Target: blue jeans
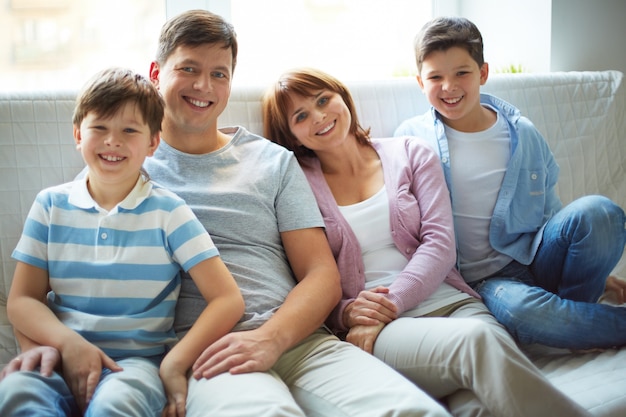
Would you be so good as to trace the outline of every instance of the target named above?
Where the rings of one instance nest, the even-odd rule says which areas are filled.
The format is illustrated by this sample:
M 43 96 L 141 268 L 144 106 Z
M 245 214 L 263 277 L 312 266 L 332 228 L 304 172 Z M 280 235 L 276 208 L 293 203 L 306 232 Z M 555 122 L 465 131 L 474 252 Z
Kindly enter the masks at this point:
M 566 206 L 548 221 L 545 227 L 541 244 L 532 263 L 527 266 L 514 261 L 499 271 L 480 281 L 475 287 L 492 313 L 518 341 L 525 344 L 538 343 L 554 347 L 578 350 L 597 348 L 610 348 L 626 345 L 626 308 L 597 303 L 605 288 L 606 279 L 622 256 L 626 239 L 625 218 L 624 211 L 610 200 L 600 196 L 588 196 L 579 199 Z
M 119 416 L 160 416 L 166 401 L 158 371 L 158 360 L 143 358 L 130 358 L 116 361 L 125 370 L 114 373 L 104 369 L 94 395 L 85 413 L 85 417 L 104 416 L 108 417 Z M 42 377 L 39 372 L 18 371 L 10 374 L 0 382 L 0 417 L 80 417 L 81 414 L 70 390 L 60 374 L 55 373 L 50 377 Z

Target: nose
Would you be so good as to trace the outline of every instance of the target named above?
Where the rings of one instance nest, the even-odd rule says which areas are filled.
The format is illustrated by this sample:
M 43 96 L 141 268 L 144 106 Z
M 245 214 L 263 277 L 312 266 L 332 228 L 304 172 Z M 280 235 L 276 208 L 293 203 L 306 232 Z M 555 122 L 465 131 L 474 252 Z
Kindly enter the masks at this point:
M 315 110 L 314 113 L 314 123 L 318 123 L 323 122 L 326 117 L 326 112 L 325 112 L 321 110 Z
M 452 91 L 456 88 L 456 84 L 454 80 L 452 79 L 447 79 L 446 77 L 442 83 L 442 89 L 446 91 Z
M 105 142 L 105 144 L 110 147 L 119 147 L 121 146 L 121 142 L 118 136 L 119 135 L 113 134 L 115 133 L 111 133 L 106 137 Z
M 211 82 L 211 78 L 210 75 L 199 75 L 194 82 L 193 87 L 195 89 L 201 91 L 210 91 L 212 86 Z

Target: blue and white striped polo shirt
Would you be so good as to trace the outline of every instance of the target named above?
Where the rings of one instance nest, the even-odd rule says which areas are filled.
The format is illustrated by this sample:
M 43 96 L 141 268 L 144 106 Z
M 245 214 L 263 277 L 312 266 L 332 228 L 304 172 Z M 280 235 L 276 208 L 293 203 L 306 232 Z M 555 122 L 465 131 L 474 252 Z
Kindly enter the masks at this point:
M 152 182 L 139 179 L 135 187 L 123 201 L 109 212 L 99 207 L 90 196 L 85 179 L 45 189 L 38 194 L 26 220 L 23 233 L 12 255 L 14 259 L 48 271 L 51 291 L 48 295 L 48 305 L 64 324 L 73 329 L 114 359 L 132 356 L 149 356 L 164 353 L 166 345 L 174 344 L 173 318 L 180 287 L 180 267 L 186 271 L 202 261 L 220 254 L 205 229 L 182 199 Z

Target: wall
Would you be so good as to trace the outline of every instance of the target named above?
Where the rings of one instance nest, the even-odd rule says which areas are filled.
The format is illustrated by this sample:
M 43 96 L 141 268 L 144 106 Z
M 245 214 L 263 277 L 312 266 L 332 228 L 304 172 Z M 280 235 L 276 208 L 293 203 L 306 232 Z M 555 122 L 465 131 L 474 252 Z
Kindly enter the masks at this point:
M 626 18 L 626 0 L 552 0 L 551 71 L 587 70 L 601 70 L 616 69 L 626 73 L 626 26 L 624 22 Z
M 460 15 L 468 18 L 478 25 L 483 35 L 485 46 L 485 58 L 489 63 L 492 72 L 506 65 L 521 65 L 530 72 L 604 70 L 615 69 L 626 73 L 626 47 L 624 43 L 626 36 L 626 0 L 433 0 L 434 15 Z

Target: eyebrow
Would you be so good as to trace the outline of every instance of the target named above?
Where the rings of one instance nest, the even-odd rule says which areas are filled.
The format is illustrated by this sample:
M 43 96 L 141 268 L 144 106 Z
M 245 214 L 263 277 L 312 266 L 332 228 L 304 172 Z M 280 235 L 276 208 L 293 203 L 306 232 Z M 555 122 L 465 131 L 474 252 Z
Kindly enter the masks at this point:
M 315 101 L 320 96 L 324 94 L 325 90 L 321 90 L 319 93 L 309 96 L 312 101 Z M 302 110 L 302 108 L 297 108 L 299 109 L 295 109 L 291 116 L 292 117 L 294 116 Z

